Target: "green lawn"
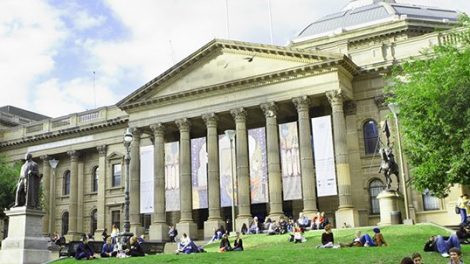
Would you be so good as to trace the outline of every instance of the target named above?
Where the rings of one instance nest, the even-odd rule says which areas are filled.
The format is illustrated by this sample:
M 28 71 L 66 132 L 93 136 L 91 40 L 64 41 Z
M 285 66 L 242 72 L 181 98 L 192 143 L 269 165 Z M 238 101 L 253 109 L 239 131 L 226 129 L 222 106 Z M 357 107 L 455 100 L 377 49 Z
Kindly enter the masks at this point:
M 383 227 L 381 229 L 384 236 L 389 245 L 388 247 L 374 248 L 351 248 L 329 249 L 316 249 L 316 245 L 320 244 L 321 231 L 307 231 L 305 235 L 308 241 L 299 245 L 288 242 L 288 235 L 281 235 L 269 236 L 261 234 L 257 235 L 248 235 L 243 237 L 245 252 L 234 252 L 218 253 L 218 242 L 204 247 L 209 253 L 203 253 L 186 255 L 166 254 L 136 258 L 114 259 L 98 259 L 86 262 L 90 263 L 178 263 L 236 263 L 240 264 L 251 263 L 336 263 L 388 263 L 398 264 L 404 256 L 408 256 L 415 252 L 420 252 L 426 264 L 439 263 L 447 263 L 448 259 L 444 259 L 436 252 L 423 252 L 424 243 L 432 234 L 449 235 L 446 231 L 433 225 L 421 224 L 407 227 L 403 225 Z M 340 229 L 333 231 L 335 238 L 335 243 L 344 242 L 350 242 L 354 236 L 355 229 Z M 73 258 L 58 261 L 57 264 L 77 263 Z M 464 255 L 470 254 L 470 246 L 462 245 Z M 373 234 L 372 228 L 359 228 L 365 233 Z

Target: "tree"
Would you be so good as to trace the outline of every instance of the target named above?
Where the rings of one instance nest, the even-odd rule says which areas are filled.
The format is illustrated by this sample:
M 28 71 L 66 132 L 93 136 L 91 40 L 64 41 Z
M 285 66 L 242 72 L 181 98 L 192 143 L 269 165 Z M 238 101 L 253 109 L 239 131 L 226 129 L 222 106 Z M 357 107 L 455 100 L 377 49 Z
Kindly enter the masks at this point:
M 15 194 L 17 182 L 20 172 L 21 164 L 17 163 L 13 164 L 7 163 L 5 156 L 0 156 L 0 207 L 2 210 L 0 210 L 0 219 L 5 217 L 3 210 L 4 208 L 9 208 L 15 200 Z
M 404 152 L 411 166 L 411 183 L 420 191 L 427 189 L 439 197 L 445 196 L 453 184 L 470 184 L 470 40 L 469 18 L 464 16 L 461 20 L 461 28 L 454 33 L 460 38 L 460 43 L 437 46 L 427 53 L 423 53 L 425 59 L 410 61 L 394 69 L 392 76 L 392 84 L 389 88 L 393 95 L 389 101 L 398 103 L 400 110 L 399 118 L 403 137 Z

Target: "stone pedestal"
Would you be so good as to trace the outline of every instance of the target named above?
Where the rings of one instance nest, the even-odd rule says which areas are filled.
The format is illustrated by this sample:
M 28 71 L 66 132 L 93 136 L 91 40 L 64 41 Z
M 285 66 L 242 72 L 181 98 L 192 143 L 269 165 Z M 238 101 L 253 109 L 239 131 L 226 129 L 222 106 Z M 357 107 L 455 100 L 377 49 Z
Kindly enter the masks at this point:
M 221 226 L 225 226 L 225 225 L 224 221 L 220 220 L 208 220 L 204 222 L 204 237 L 205 239 L 210 238 L 212 238 L 216 230 L 220 228 Z
M 189 237 L 193 240 L 194 240 L 198 239 L 197 224 L 193 222 L 182 222 L 176 224 L 176 228 L 178 232 L 178 237 L 182 237 L 183 233 L 186 233 L 188 237 Z
M 246 224 L 247 230 L 250 228 L 250 225 L 253 220 L 254 219 L 250 216 L 247 217 L 239 216 L 235 219 L 235 223 L 236 225 L 234 231 L 236 231 L 241 232 L 241 231 L 243 224 Z
M 339 208 L 335 213 L 336 222 L 336 226 L 337 228 L 341 227 L 345 222 L 347 226 L 356 227 L 360 226 L 359 219 L 359 213 L 356 209 L 352 208 Z
M 5 212 L 9 219 L 8 237 L 2 242 L 2 247 L 0 251 L 0 263 L 5 264 L 28 263 L 28 264 L 48 262 L 52 258 L 48 249 L 48 242 L 46 238 L 42 236 L 42 217 L 46 214 L 42 210 L 28 209 L 25 207 L 17 207 Z
M 378 194 L 377 199 L 379 200 L 380 208 L 380 221 L 377 225 L 385 225 L 400 224 L 400 205 L 402 198 L 401 194 L 396 191 L 390 190 L 385 190 Z
M 149 228 L 149 239 L 153 241 L 167 241 L 169 240 L 169 236 L 168 234 L 169 228 L 167 224 L 165 223 L 152 223 Z M 179 229 L 178 232 L 179 234 Z

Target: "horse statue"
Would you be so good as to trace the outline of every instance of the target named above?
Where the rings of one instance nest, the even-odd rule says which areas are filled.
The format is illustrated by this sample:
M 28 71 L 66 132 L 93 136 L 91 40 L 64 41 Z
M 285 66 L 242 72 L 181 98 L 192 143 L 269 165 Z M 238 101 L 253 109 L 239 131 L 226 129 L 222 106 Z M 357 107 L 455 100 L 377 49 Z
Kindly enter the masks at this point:
M 397 186 L 399 186 L 399 169 L 397 164 L 395 161 L 394 155 L 391 148 L 387 146 L 386 148 L 380 148 L 379 153 L 380 151 L 381 159 L 382 159 L 379 171 L 380 174 L 382 171 L 386 180 L 386 190 L 390 190 L 392 181 L 391 176 L 392 174 L 396 176 L 397 182 Z M 399 191 L 399 187 L 397 187 L 397 191 Z

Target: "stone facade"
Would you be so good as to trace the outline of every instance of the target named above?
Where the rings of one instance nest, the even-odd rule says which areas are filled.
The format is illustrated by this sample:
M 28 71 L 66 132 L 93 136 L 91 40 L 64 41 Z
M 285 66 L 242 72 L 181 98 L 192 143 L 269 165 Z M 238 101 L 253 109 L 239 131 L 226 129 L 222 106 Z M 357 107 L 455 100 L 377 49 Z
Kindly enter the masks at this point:
M 269 201 L 261 210 L 263 215 L 276 219 L 287 213 L 295 217 L 301 212 L 311 216 L 318 211 L 325 211 L 338 227 L 345 223 L 354 226 L 376 225 L 381 218 L 373 209 L 372 182 L 384 181 L 378 171 L 380 160 L 376 153 L 367 154 L 363 128 L 367 122 L 373 122 L 378 130 L 390 113 L 383 104 L 385 79 L 392 65 L 413 56 L 418 56 L 422 49 L 452 40 L 452 32 L 416 32 L 402 20 L 375 27 L 371 30 L 361 29 L 332 36 L 295 42 L 285 47 L 220 40 L 211 41 L 194 53 L 113 106 L 20 126 L 5 130 L 0 138 L 0 152 L 13 161 L 21 159 L 25 152 L 30 151 L 44 174 L 48 205 L 43 233 L 63 232 L 66 214 L 69 239 L 75 239 L 79 234 L 93 232 L 99 236 L 105 228 L 110 232 L 113 219 L 124 225 L 124 183 L 127 176 L 124 159 L 125 149 L 122 140 L 126 128 L 133 128 L 134 141 L 131 147 L 130 176 L 130 217 L 131 231 L 138 234 L 146 232 L 140 213 L 140 166 L 139 147 L 154 145 L 154 209 L 148 231 L 151 239 L 165 240 L 168 225 L 177 225 L 179 233 L 186 232 L 194 237 L 211 236 L 213 228 L 220 226 L 228 216 L 227 210 L 220 208 L 218 138 L 227 128 L 236 130 L 235 160 L 238 182 L 237 229 L 252 220 L 254 209 L 250 202 L 250 189 L 247 129 L 266 126 Z M 310 118 L 331 115 L 333 133 L 338 196 L 316 197 L 315 178 Z M 281 168 L 277 124 L 297 121 L 301 162 L 303 199 L 287 202 L 282 200 Z M 458 223 L 458 216 L 453 213 L 453 203 L 466 187 L 454 187 L 448 198 L 437 200 L 409 188 L 409 204 L 411 217 L 415 222 Z M 192 210 L 191 185 L 190 139 L 203 136 L 207 138 L 208 166 L 208 209 Z M 164 142 L 180 141 L 180 212 L 165 212 Z M 120 183 L 113 182 L 113 170 L 121 167 Z M 49 159 L 60 160 L 56 169 L 48 168 Z M 64 185 L 64 179 L 69 179 L 70 186 Z M 27 130 L 31 126 L 42 129 Z

